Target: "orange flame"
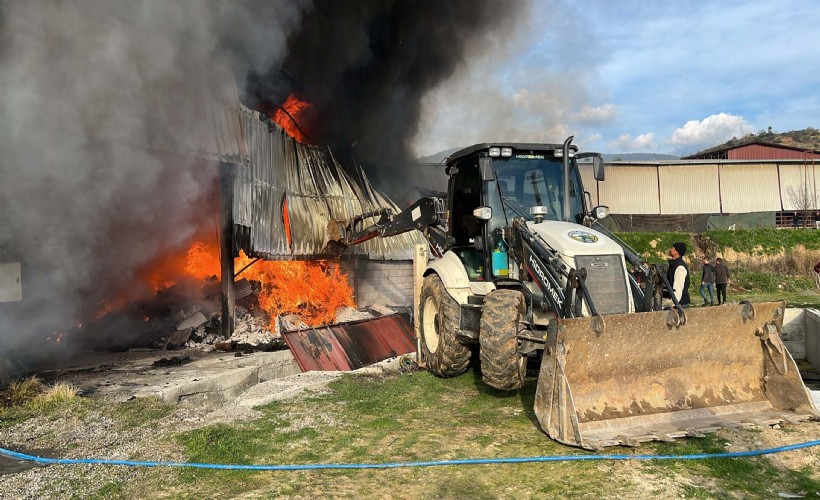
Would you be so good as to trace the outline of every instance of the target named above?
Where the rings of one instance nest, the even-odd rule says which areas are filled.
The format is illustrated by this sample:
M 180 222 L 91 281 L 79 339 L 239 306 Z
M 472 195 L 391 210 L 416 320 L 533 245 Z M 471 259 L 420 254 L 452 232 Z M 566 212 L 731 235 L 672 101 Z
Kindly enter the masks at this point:
M 310 142 L 304 132 L 304 123 L 305 113 L 312 105 L 299 99 L 296 95 L 291 93 L 281 107 L 271 117 L 273 121 L 283 129 L 292 137 L 299 142 L 306 143 Z
M 67 335 L 69 334 L 66 332 L 53 332 L 53 335 L 46 338 L 48 339 L 45 340 L 54 340 L 57 344 L 61 343 L 61 339 Z
M 347 280 L 347 276 L 339 268 L 322 261 L 305 262 L 299 261 L 259 261 L 244 272 L 243 277 L 260 282 L 262 287 L 259 297 L 259 305 L 273 318 L 280 315 L 295 314 L 305 323 L 312 326 L 334 323 L 336 310 L 341 307 L 354 305 L 352 289 Z M 242 268 L 252 260 L 242 253 L 236 261 L 236 268 Z
M 195 241 L 186 254 L 186 262 L 184 268 L 185 273 L 195 278 L 202 280 L 215 276 L 219 277 L 221 274 L 218 256 L 218 251 L 215 245 L 210 245 L 200 241 Z
M 284 198 L 283 203 L 282 213 L 283 217 L 283 223 L 285 231 L 286 237 L 289 247 L 292 247 L 291 227 L 290 224 L 288 205 L 287 198 Z
M 341 307 L 354 305 L 352 289 L 349 284 L 345 273 L 323 261 L 304 262 L 296 261 L 262 261 L 253 264 L 242 273 L 241 277 L 260 282 L 261 290 L 258 298 L 259 304 L 269 315 L 272 319 L 280 315 L 295 314 L 308 325 L 315 326 L 332 323 L 335 319 L 336 310 Z M 220 276 L 218 253 L 215 246 L 196 241 L 187 252 L 188 262 L 185 267 L 185 273 L 199 279 L 205 279 L 212 276 Z M 235 269 L 240 270 L 254 260 L 241 253 L 234 263 Z
M 324 261 L 268 261 L 260 260 L 244 271 L 240 277 L 260 282 L 261 290 L 258 298 L 259 304 L 269 315 L 272 320 L 281 315 L 295 314 L 305 323 L 311 326 L 317 326 L 334 322 L 336 310 L 342 306 L 354 307 L 353 292 L 344 272 Z M 138 275 L 142 282 L 151 285 L 155 291 L 161 291 L 188 277 L 202 281 L 214 276 L 220 277 L 219 251 L 216 245 L 196 240 L 188 249 L 169 253 L 153 260 Z M 101 302 L 99 311 L 94 315 L 99 319 L 128 302 L 127 295 Z M 241 253 L 234 263 L 237 272 L 254 260 Z M 286 204 L 284 208 L 286 233 L 291 236 Z

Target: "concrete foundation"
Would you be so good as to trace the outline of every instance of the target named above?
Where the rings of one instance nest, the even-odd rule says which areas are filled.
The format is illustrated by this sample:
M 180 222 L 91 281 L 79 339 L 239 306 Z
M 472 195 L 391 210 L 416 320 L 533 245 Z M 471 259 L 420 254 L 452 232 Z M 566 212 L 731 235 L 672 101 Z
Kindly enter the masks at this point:
M 812 366 L 816 370 L 820 372 L 820 312 L 816 309 L 805 309 L 805 329 L 806 333 L 805 348 L 805 358 Z
M 784 315 L 783 329 L 781 337 L 785 345 L 795 360 L 808 360 L 815 369 L 820 369 L 820 312 L 816 309 L 787 308 Z
M 132 351 L 121 353 L 79 353 L 71 365 L 52 372 L 41 373 L 41 377 L 71 384 L 85 394 L 97 398 L 118 402 L 140 397 L 156 397 L 168 402 L 197 405 L 218 405 L 234 399 L 252 387 L 260 383 L 300 373 L 300 369 L 289 350 L 270 352 L 258 352 L 237 356 L 232 352 L 174 351 Z M 155 366 L 156 361 L 167 360 L 186 359 L 186 363 L 176 366 Z

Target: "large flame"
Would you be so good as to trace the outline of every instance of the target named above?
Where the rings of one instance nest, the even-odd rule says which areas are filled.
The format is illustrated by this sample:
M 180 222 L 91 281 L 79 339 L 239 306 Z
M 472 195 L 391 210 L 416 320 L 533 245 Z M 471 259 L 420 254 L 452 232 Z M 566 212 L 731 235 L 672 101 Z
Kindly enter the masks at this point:
M 272 320 L 281 315 L 295 314 L 305 323 L 312 326 L 334 323 L 336 310 L 341 307 L 354 305 L 352 289 L 348 282 L 346 274 L 339 270 L 338 266 L 331 266 L 327 261 L 267 261 L 261 260 L 252 264 L 241 274 L 241 278 L 261 282 L 261 291 L 258 299 L 260 305 L 269 315 Z M 198 279 L 204 279 L 220 275 L 218 253 L 216 247 L 202 242 L 195 242 L 187 252 L 187 262 L 184 269 L 187 274 Z M 237 271 L 254 262 L 242 252 L 233 265 Z
M 294 94 L 290 94 L 286 100 L 282 105 L 271 117 L 273 121 L 281 127 L 292 137 L 298 141 L 304 143 L 309 143 L 308 137 L 305 133 L 305 112 L 312 106 L 308 103 L 301 100 Z

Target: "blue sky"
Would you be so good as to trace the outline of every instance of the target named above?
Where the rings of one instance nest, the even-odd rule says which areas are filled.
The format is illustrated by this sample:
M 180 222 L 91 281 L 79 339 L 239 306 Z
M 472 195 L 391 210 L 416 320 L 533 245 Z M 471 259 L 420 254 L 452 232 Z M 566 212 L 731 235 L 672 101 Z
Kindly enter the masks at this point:
M 502 140 L 560 142 L 569 134 L 585 149 L 609 153 L 644 152 L 686 154 L 770 127 L 779 132 L 820 126 L 820 2 L 787 0 L 702 2 L 574 1 L 534 1 L 512 32 L 496 38 L 488 37 L 472 50 L 463 69 L 426 98 L 422 128 L 414 144 L 419 155 L 477 142 Z

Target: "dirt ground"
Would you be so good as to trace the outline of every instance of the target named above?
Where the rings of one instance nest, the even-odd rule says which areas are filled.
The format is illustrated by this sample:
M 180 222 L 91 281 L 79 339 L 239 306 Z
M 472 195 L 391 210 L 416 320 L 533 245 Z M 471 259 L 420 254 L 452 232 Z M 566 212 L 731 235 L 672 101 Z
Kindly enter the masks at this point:
M 328 471 L 299 473 L 299 482 L 309 485 L 295 493 L 283 495 L 301 498 L 330 497 L 359 497 L 365 492 L 372 497 L 421 498 L 454 498 L 461 497 L 498 498 L 543 497 L 553 495 L 592 498 L 645 498 L 652 496 L 683 498 L 693 496 L 748 497 L 748 493 L 738 494 L 724 488 L 718 478 L 692 474 L 690 469 L 680 466 L 632 461 L 602 461 L 559 465 L 549 468 L 532 464 L 506 465 L 492 469 L 475 466 L 454 469 L 434 468 L 414 470 L 350 473 Z M 275 401 L 299 401 L 304 398 L 321 397 L 328 383 L 342 376 L 341 372 L 310 372 L 286 377 L 256 385 L 235 401 L 215 408 L 178 406 L 146 425 L 125 425 L 107 411 L 98 407 L 79 412 L 39 416 L 0 431 L 0 446 L 24 452 L 64 458 L 97 458 L 151 461 L 187 461 L 182 450 L 172 437 L 182 432 L 222 423 L 232 427 L 260 418 L 263 414 L 257 406 Z M 22 470 L 13 473 L 0 474 L 0 498 L 192 498 L 192 493 L 174 484 L 164 485 L 163 479 L 170 469 L 93 465 L 63 465 L 35 466 Z M 725 451 L 757 449 L 820 439 L 820 421 L 751 431 L 722 431 L 717 435 L 726 442 Z M 820 453 L 816 447 L 765 457 L 775 468 L 787 475 L 791 471 L 814 470 L 814 480 L 820 480 Z M 246 493 L 228 493 L 226 497 L 252 497 L 283 496 L 282 489 L 269 489 L 265 484 L 281 486 L 281 481 L 294 476 L 259 473 Z M 304 415 L 291 422 L 285 430 L 292 432 L 319 425 L 326 428 L 342 425 L 332 414 Z M 513 479 L 515 475 L 547 474 L 551 470 L 549 481 L 558 489 L 540 490 L 519 484 Z M 387 377 L 401 371 L 401 360 L 394 359 L 357 371 Z M 498 407 L 508 418 L 519 418 L 522 411 L 516 400 Z M 451 483 L 432 490 L 424 487 L 424 481 L 444 480 Z M 444 458 L 452 453 L 445 441 L 435 454 Z M 10 471 L 8 463 L 0 463 L 0 472 Z M 703 487 L 721 494 L 702 495 Z M 803 492 L 820 498 L 814 491 Z M 127 484 L 126 494 L 119 488 Z M 470 479 L 482 477 L 480 483 Z

